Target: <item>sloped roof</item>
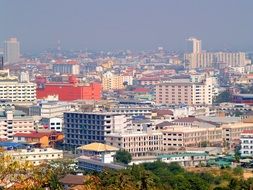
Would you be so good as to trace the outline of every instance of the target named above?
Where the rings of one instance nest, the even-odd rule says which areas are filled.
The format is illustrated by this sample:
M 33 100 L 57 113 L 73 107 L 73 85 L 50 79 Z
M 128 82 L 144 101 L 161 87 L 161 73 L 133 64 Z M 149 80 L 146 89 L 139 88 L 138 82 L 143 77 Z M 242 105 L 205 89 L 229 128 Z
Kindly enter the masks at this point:
M 100 143 L 92 143 L 90 144 L 84 145 L 80 147 L 77 148 L 81 150 L 92 151 L 100 152 L 111 151 L 117 151 L 118 149 L 118 148 L 108 145 Z
M 73 175 L 69 174 L 64 177 L 65 178 L 60 179 L 60 181 L 62 184 L 75 185 L 83 185 L 84 183 L 84 176 L 80 175 Z
M 48 132 L 32 132 L 28 133 L 17 133 L 14 135 L 12 136 L 16 137 L 20 137 L 33 138 L 41 138 L 45 136 L 50 136 L 51 133 L 50 132 L 46 133 Z

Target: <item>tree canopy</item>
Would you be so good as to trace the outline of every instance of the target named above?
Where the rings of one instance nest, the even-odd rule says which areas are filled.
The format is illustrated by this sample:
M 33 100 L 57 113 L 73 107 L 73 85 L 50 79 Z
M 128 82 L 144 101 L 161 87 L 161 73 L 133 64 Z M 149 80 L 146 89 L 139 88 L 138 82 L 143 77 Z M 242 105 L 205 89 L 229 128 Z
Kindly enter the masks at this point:
M 116 162 L 123 163 L 123 164 L 127 164 L 131 162 L 132 158 L 131 154 L 127 151 L 125 150 L 118 150 L 115 155 L 115 158 Z
M 215 103 L 217 103 L 230 102 L 232 98 L 232 94 L 228 91 L 223 91 L 225 92 L 221 92 L 215 99 Z

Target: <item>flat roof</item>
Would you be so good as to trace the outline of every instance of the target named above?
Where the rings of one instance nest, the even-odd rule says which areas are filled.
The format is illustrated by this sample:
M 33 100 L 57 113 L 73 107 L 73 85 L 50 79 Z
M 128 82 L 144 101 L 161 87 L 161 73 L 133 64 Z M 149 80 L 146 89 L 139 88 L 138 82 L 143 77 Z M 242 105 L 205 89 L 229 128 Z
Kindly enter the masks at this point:
M 161 155 L 157 157 L 160 158 L 170 158 L 179 157 L 194 156 L 208 156 L 208 155 L 207 153 L 203 153 L 189 152 L 182 152 L 184 153 L 171 154 Z
M 207 129 L 205 128 L 192 127 L 176 126 L 171 126 L 173 127 L 169 127 L 161 131 L 164 132 L 187 132 L 202 131 L 207 131 Z

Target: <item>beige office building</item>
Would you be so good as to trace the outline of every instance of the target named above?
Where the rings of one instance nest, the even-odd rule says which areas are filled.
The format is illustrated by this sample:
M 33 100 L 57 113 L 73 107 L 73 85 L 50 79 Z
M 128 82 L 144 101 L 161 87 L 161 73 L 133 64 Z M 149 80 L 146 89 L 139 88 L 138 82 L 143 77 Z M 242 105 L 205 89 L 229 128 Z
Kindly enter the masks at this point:
M 123 133 L 115 133 L 107 134 L 105 138 L 106 144 L 122 149 L 124 149 L 131 153 L 132 156 L 136 158 L 137 157 L 152 156 L 162 151 L 163 149 L 163 134 L 160 132 L 154 131 L 150 131 L 148 132 L 143 132 Z
M 230 148 L 232 148 L 240 143 L 240 136 L 243 131 L 248 130 L 253 130 L 253 123 L 233 123 L 235 124 L 230 124 L 222 125 L 221 127 L 223 130 L 223 138 L 226 143 L 226 145 Z
M 168 127 L 167 129 L 163 130 L 162 131 L 164 138 L 163 137 L 164 147 L 164 151 L 169 151 L 175 149 L 181 149 L 187 147 L 201 147 L 201 144 L 205 142 L 209 144 L 209 145 L 213 145 L 222 144 L 222 129 L 220 128 L 207 128 L 189 127 L 178 126 L 174 127 Z
M 158 85 L 156 85 L 156 103 L 161 104 L 174 104 L 179 105 L 177 104 L 198 105 L 211 105 L 213 101 L 213 99 L 216 93 L 213 83 L 212 77 L 208 77 L 210 78 L 206 78 L 203 82 L 198 83 L 188 82 L 176 82 L 162 83 Z

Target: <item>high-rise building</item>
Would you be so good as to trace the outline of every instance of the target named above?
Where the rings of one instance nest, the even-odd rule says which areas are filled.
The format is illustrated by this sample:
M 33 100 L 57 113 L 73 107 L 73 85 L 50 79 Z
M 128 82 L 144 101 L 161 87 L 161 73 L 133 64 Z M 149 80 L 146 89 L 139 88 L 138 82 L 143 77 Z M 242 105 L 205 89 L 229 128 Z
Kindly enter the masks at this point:
M 220 68 L 220 65 L 228 66 L 233 67 L 244 66 L 248 63 L 244 52 L 202 52 L 201 45 L 201 41 L 195 38 L 189 38 L 188 40 L 190 43 L 189 51 L 184 55 L 184 59 L 187 67 L 192 68 L 190 69 L 203 68 L 209 68 L 213 67 Z
M 201 40 L 200 40 L 192 37 L 188 39 L 188 41 L 190 44 L 189 43 L 190 47 L 189 48 L 191 53 L 201 53 L 202 49 L 201 44 Z
M 20 44 L 18 40 L 16 39 L 18 38 L 12 38 L 8 39 L 8 40 L 4 42 L 4 56 L 5 62 L 10 63 L 8 64 L 14 63 L 19 61 L 20 57 Z

